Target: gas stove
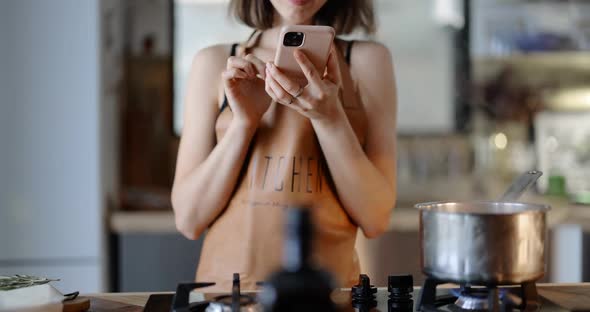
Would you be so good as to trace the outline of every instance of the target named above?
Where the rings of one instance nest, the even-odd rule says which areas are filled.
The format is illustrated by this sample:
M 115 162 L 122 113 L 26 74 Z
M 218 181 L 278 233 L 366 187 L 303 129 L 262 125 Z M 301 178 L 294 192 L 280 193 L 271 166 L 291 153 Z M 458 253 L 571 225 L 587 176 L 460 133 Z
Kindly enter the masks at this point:
M 207 288 L 215 283 L 195 283 L 179 284 L 175 295 L 155 295 L 151 296 L 144 311 L 149 312 L 171 311 L 176 312 L 255 312 L 259 311 L 270 312 L 304 312 L 395 311 L 534 311 L 540 310 L 559 311 L 555 306 L 538 295 L 536 285 L 533 281 L 510 287 L 506 286 L 488 285 L 484 287 L 462 283 L 454 288 L 437 287 L 448 282 L 427 278 L 421 290 L 415 291 L 413 285 L 413 277 L 409 275 L 389 276 L 387 289 L 378 289 L 371 284 L 369 276 L 360 274 L 358 284 L 349 289 L 335 290 L 333 281 L 329 273 L 318 268 L 311 262 L 312 228 L 311 219 L 309 210 L 295 209 L 287 213 L 286 226 L 284 255 L 282 268 L 273 274 L 263 283 L 259 283 L 260 291 L 241 293 L 239 274 L 234 274 L 232 287 L 226 294 L 217 294 L 207 293 Z
M 350 289 L 341 289 L 334 291 L 331 297 L 340 312 L 355 311 L 365 312 L 398 311 L 550 311 L 566 311 L 560 307 L 537 294 L 535 282 L 524 283 L 516 286 L 489 287 L 480 287 L 465 285 L 456 286 L 447 284 L 443 287 L 436 288 L 444 282 L 427 278 L 424 284 L 421 288 L 414 289 L 412 275 L 388 276 L 388 288 L 377 288 L 370 284 L 370 278 L 366 275 L 360 275 L 359 284 Z M 234 274 L 234 280 L 233 287 L 226 293 L 208 293 L 205 288 L 215 283 L 189 283 L 179 284 L 175 295 L 151 295 L 144 312 L 161 312 L 165 311 L 182 312 L 240 312 L 245 311 L 252 312 L 265 311 L 260 301 L 263 291 L 240 292 L 239 274 Z M 259 286 L 263 289 L 265 284 L 261 282 Z

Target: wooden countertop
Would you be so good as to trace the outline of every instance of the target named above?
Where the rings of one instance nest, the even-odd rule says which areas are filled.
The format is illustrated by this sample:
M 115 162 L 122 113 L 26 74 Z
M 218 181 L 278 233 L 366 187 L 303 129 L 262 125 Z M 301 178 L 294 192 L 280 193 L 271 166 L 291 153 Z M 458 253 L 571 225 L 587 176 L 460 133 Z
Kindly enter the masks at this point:
M 577 283 L 575 284 L 538 284 L 538 290 L 540 295 L 572 311 L 590 311 L 590 283 Z M 91 311 L 95 312 L 110 311 L 140 312 L 148 301 L 149 296 L 157 293 L 104 293 L 102 294 L 90 294 L 85 296 L 91 298 Z M 159 294 L 166 294 L 165 292 Z
M 130 293 L 105 293 L 84 295 L 84 297 L 96 298 L 100 299 L 129 305 L 136 306 L 144 307 L 150 295 L 155 294 L 171 294 L 174 292 L 153 292 L 155 293 L 147 292 L 134 292 Z

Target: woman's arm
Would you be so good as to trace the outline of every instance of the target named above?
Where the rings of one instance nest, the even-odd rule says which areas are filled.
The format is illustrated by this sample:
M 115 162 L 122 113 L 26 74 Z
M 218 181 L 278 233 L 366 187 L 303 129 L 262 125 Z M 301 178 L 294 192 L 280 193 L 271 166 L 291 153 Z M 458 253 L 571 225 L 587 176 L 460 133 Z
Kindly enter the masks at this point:
M 244 64 L 244 59 L 230 58 L 225 71 L 226 59 L 222 56 L 227 54 L 227 49 L 221 45 L 201 50 L 194 58 L 187 86 L 187 94 L 185 100 L 183 131 L 179 149 L 174 183 L 172 191 L 172 201 L 177 229 L 189 239 L 196 239 L 222 211 L 226 205 L 234 188 L 251 140 L 256 130 L 256 118 L 240 118 L 235 112 L 237 110 L 232 97 L 230 106 L 234 105 L 234 117 L 223 137 L 216 145 L 215 132 L 215 124 L 219 111 L 218 103 L 220 74 L 223 70 L 222 78 L 226 87 L 234 81 L 254 75 L 256 71 L 250 66 Z
M 348 213 L 361 227 L 366 237 L 375 237 L 387 230 L 391 212 L 396 202 L 396 91 L 391 56 L 386 47 L 374 43 L 360 42 L 355 45 L 352 61 L 352 66 L 360 85 L 368 120 L 367 141 L 363 150 L 343 110 L 341 110 L 339 118 L 311 120 L 326 159 L 340 199 Z
M 340 200 L 349 215 L 361 228 L 366 236 L 370 238 L 378 236 L 386 230 L 390 220 L 390 215 L 396 201 L 396 95 L 392 61 L 388 49 L 380 44 L 359 41 L 355 46 L 352 62 L 352 68 L 356 75 L 365 101 L 364 106 L 369 121 L 366 145 L 364 151 L 359 142 L 338 99 L 337 89 L 340 85 L 339 71 L 335 57 L 331 56 L 328 65 L 327 75 L 321 79 L 306 58 L 299 56 L 298 60 L 310 82 L 305 91 L 294 103 L 288 105 L 310 118 L 325 157 Z M 287 103 L 291 101 L 288 97 L 297 93 L 298 86 L 292 85 L 271 66 L 267 80 L 267 84 L 275 85 L 276 92 L 273 96 L 281 103 Z M 289 94 L 276 94 L 285 91 Z M 278 83 L 283 88 L 278 90 Z

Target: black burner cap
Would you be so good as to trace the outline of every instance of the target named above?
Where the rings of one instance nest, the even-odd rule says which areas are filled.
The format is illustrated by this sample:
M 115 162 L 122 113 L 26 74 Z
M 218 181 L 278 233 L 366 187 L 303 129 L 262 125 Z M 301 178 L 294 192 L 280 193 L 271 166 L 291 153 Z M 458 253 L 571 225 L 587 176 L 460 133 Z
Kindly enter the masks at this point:
M 413 293 L 413 275 L 390 275 L 388 278 L 388 291 L 391 293 Z

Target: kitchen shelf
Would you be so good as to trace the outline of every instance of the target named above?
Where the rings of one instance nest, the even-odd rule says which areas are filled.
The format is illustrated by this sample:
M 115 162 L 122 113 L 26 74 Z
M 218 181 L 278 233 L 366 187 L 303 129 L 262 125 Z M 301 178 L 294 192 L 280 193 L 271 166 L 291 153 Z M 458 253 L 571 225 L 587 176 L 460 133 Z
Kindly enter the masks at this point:
M 590 51 L 572 51 L 568 52 L 538 52 L 513 54 L 506 56 L 499 56 L 477 57 L 473 60 L 475 64 L 489 65 L 500 64 L 511 64 L 516 66 L 555 69 L 570 69 L 578 71 L 585 71 L 590 69 Z
M 167 211 L 158 212 L 150 211 L 135 211 L 131 212 L 125 211 L 119 211 L 112 213 L 110 219 L 110 231 L 117 234 L 130 233 L 178 233 L 175 225 L 173 211 Z M 523 196 L 522 201 L 532 203 L 547 204 L 552 206 L 552 210 L 548 214 L 547 220 L 549 229 L 562 224 L 580 224 L 584 228 L 590 230 L 590 206 L 579 206 L 571 204 L 563 199 L 531 194 Z M 392 214 L 389 227 L 389 231 L 402 232 L 417 232 L 419 229 L 419 211 L 405 204 L 404 207 L 397 207 Z
M 163 211 L 159 212 L 149 211 L 117 211 L 112 213 L 109 222 L 110 231 L 117 234 L 130 233 L 178 233 L 175 224 L 173 211 Z M 397 208 L 392 215 L 390 226 L 390 230 L 401 231 L 417 231 L 419 225 L 418 218 L 418 211 L 412 208 Z
M 117 211 L 112 213 L 109 222 L 111 231 L 118 234 L 127 233 L 178 233 L 175 224 L 173 211 Z
M 546 86 L 548 82 L 554 82 L 549 85 L 561 85 L 567 82 L 568 85 L 575 84 L 584 84 L 590 77 L 590 51 L 587 52 L 543 52 L 516 54 L 500 57 L 477 57 L 473 59 L 473 77 L 475 82 L 484 82 L 487 80 L 495 78 L 501 70 L 509 68 L 512 72 L 512 80 L 527 84 Z

